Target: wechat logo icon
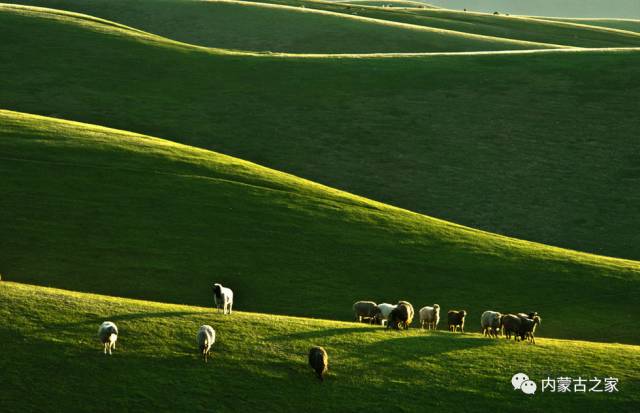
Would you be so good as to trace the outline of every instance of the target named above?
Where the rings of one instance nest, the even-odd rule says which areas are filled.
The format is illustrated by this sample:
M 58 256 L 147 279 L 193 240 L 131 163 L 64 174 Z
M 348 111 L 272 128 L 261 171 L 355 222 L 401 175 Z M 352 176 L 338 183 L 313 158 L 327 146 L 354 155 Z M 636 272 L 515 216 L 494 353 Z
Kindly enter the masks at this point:
M 524 393 L 530 395 L 534 395 L 537 389 L 537 386 L 535 382 L 529 379 L 528 375 L 521 373 L 517 373 L 512 376 L 511 382 L 513 386 L 514 390 L 520 390 Z

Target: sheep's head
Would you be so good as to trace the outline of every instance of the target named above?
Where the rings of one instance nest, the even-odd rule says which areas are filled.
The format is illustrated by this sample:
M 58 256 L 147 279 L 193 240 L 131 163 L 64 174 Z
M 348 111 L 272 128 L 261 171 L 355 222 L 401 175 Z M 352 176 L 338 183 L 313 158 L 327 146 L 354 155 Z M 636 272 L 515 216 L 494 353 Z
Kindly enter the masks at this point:
M 438 304 L 434 304 L 433 306 L 434 310 L 439 311 L 440 307 Z
M 537 325 L 541 325 L 541 318 L 537 315 L 533 317 L 534 324 Z

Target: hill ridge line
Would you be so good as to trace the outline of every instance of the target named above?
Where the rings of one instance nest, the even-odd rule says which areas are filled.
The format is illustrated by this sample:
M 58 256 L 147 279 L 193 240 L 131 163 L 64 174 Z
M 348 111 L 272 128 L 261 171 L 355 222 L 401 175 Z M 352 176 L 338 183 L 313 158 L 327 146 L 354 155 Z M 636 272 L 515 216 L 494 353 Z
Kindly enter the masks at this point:
M 20 116 L 22 120 L 29 122 L 33 119 L 42 119 L 56 124 L 82 126 L 109 133 L 129 135 L 133 138 L 145 139 L 157 143 L 196 151 L 202 153 L 213 154 L 238 163 L 259 168 L 282 177 L 293 180 L 336 195 L 336 197 L 328 197 L 314 196 L 312 192 L 307 193 L 292 191 L 238 181 L 199 175 L 164 172 L 165 175 L 192 177 L 231 182 L 265 190 L 269 189 L 312 199 L 331 201 L 363 208 L 382 213 L 393 211 L 442 225 L 440 231 L 457 230 L 472 235 L 482 235 L 489 238 L 489 244 L 497 243 L 503 246 L 510 245 L 517 250 L 534 247 L 543 249 L 546 256 L 550 259 L 558 259 L 557 254 L 564 254 L 564 260 L 580 262 L 580 258 L 598 262 L 599 266 L 624 267 L 632 271 L 640 270 L 640 261 L 595 254 L 517 238 L 473 228 L 381 202 L 290 174 L 235 157 L 210 150 L 191 146 L 169 140 L 103 126 L 26 113 L 0 109 L 0 115 Z M 345 202 L 344 197 L 351 197 L 362 203 L 353 203 Z M 125 168 L 111 167 L 105 166 L 104 169 L 129 170 Z M 35 162 L 49 162 L 43 159 Z M 16 158 L 17 160 L 30 161 L 35 161 Z M 73 165 L 84 166 L 80 164 L 67 163 Z M 153 173 L 163 173 L 158 170 Z
M 146 305 L 166 307 L 185 307 L 189 309 L 206 312 L 215 310 L 215 308 L 178 303 L 173 303 L 135 298 L 123 297 L 111 295 L 65 289 L 11 281 L 2 281 L 2 284 L 11 288 L 16 288 L 28 290 L 39 290 L 54 294 L 63 295 L 77 299 L 97 299 L 105 301 L 114 301 L 136 305 Z M 234 308 L 234 313 L 252 316 L 305 321 L 310 320 L 333 324 L 337 326 L 351 326 L 355 325 L 359 327 L 370 328 L 373 330 L 382 328 L 379 326 L 371 325 L 350 321 L 280 314 L 265 313 L 236 310 Z M 535 337 L 538 340 L 579 343 L 586 343 L 607 346 L 625 347 L 630 348 L 637 349 L 639 345 L 623 343 L 549 337 Z M 464 333 L 477 337 L 483 333 L 469 332 Z M 446 330 L 436 330 L 445 334 Z M 419 328 L 414 327 L 413 330 L 419 330 Z
M 26 10 L 34 13 L 55 15 L 77 20 L 84 20 L 105 25 L 125 31 L 131 31 L 159 42 L 212 51 L 226 54 L 249 55 L 271 55 L 280 53 L 224 49 L 220 48 L 200 46 L 175 40 L 109 20 L 99 18 L 91 15 L 44 7 L 20 5 L 16 4 L 0 3 L 0 9 Z M 483 35 L 405 23 L 346 14 L 314 9 L 302 9 L 297 7 L 277 5 L 267 5 L 271 8 L 285 8 L 304 13 L 317 13 L 329 15 L 340 18 L 366 21 L 374 24 L 405 28 L 423 32 L 445 34 L 472 39 L 498 41 L 506 44 L 540 46 L 549 49 L 572 49 L 577 47 L 568 46 L 550 43 L 535 42 Z M 236 3 L 245 3 L 259 7 L 265 7 L 263 3 L 237 1 Z M 284 53 L 284 55 L 303 56 L 307 54 Z M 334 54 L 325 54 L 329 57 Z M 234 3 L 230 1 L 226 3 Z

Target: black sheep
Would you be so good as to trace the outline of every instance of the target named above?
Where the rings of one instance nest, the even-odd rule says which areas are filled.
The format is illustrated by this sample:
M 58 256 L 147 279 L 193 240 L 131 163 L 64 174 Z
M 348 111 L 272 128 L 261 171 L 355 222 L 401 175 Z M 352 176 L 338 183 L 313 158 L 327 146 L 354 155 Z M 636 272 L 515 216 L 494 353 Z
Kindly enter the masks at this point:
M 308 357 L 309 361 L 309 365 L 314 369 L 320 381 L 323 381 L 324 375 L 328 370 L 328 356 L 326 351 L 322 347 L 316 346 L 310 349 Z

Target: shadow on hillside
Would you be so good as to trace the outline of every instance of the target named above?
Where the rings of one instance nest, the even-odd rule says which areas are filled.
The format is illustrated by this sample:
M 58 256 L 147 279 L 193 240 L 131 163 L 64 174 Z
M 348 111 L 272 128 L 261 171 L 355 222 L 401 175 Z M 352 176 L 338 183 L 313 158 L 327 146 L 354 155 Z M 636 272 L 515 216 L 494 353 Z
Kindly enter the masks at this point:
M 425 332 L 419 335 L 403 336 L 402 332 L 390 331 L 389 338 L 361 346 L 358 352 L 354 352 L 352 356 L 365 358 L 367 354 L 376 354 L 376 358 L 382 361 L 395 361 L 403 362 L 412 357 L 417 358 L 427 357 L 456 351 L 497 345 L 498 341 L 494 339 L 473 337 L 462 334 L 456 334 L 445 332 Z
M 300 340 L 309 339 L 317 339 L 360 332 L 374 332 L 376 329 L 369 327 L 354 327 L 350 328 L 339 328 L 321 329 L 303 332 L 272 336 L 268 338 L 275 341 L 291 340 L 300 339 Z

